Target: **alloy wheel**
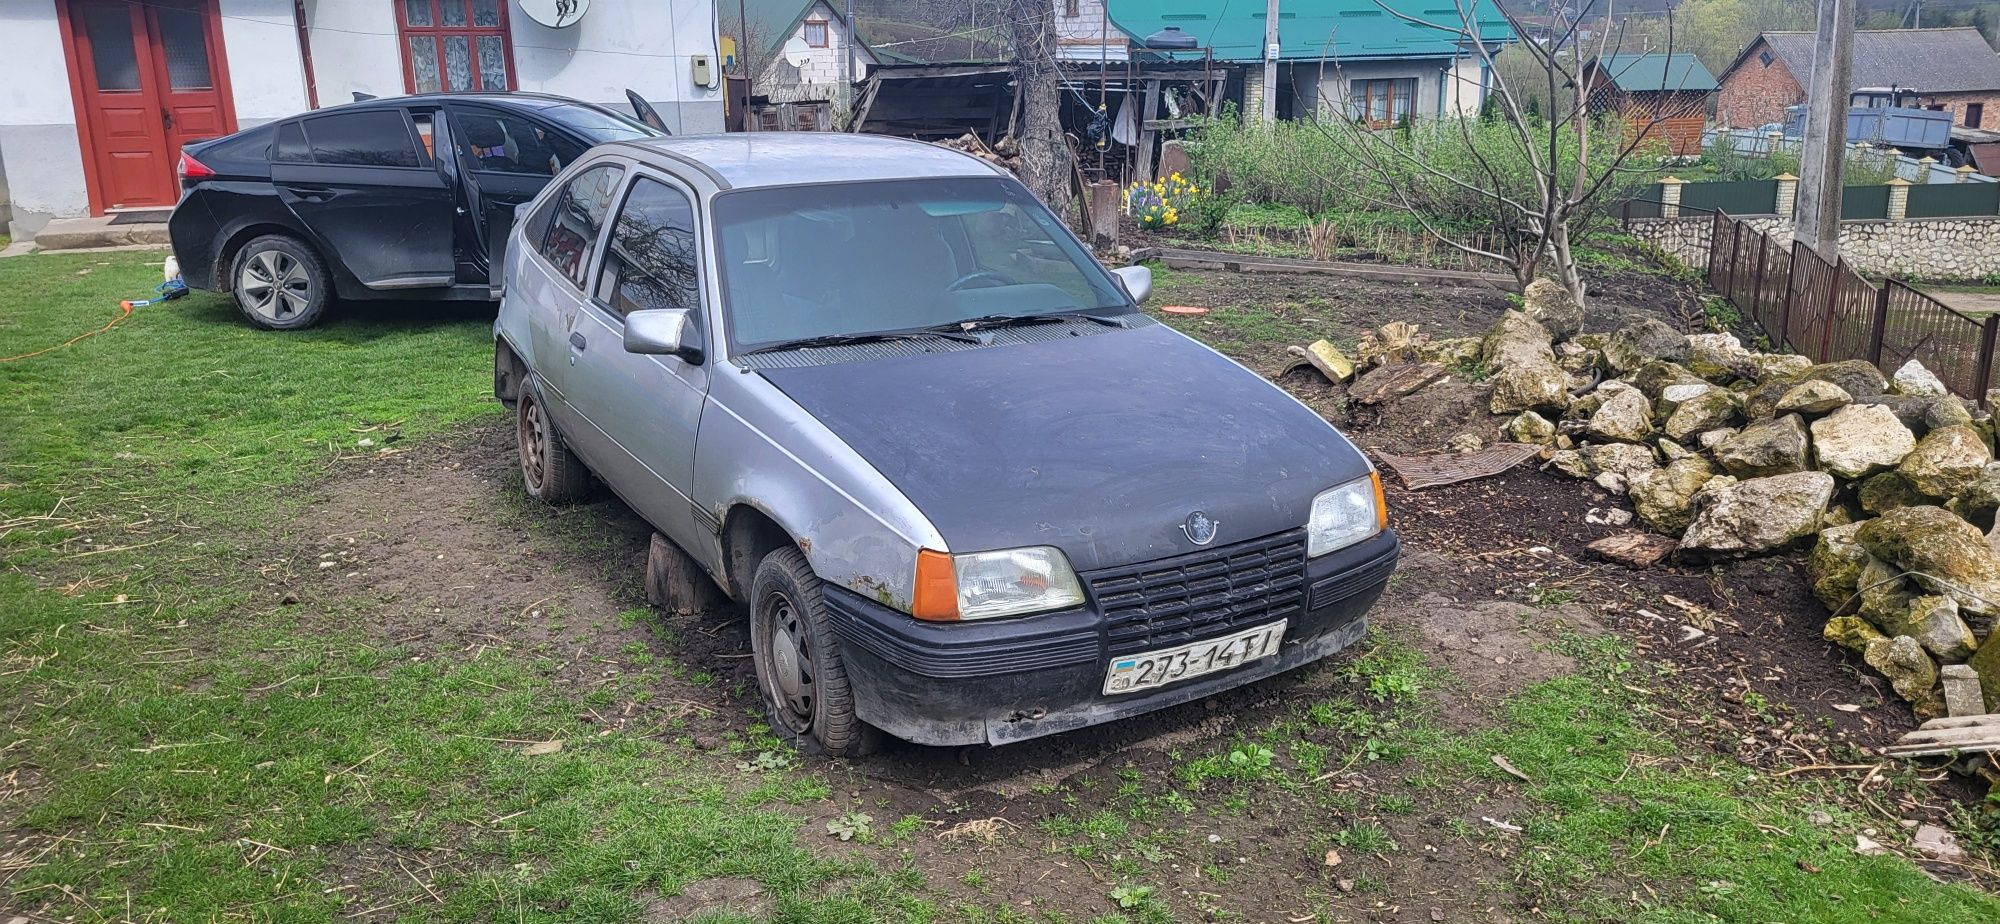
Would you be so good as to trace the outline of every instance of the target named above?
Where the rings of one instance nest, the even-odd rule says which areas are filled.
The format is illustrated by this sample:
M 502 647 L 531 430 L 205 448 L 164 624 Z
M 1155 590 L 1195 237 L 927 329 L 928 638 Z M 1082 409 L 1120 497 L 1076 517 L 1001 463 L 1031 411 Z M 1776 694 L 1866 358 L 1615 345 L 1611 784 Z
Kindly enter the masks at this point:
M 238 290 L 249 299 L 251 310 L 260 316 L 274 322 L 282 322 L 302 312 L 312 301 L 312 281 L 304 266 L 293 256 L 281 250 L 267 249 L 254 254 L 245 263 L 238 281 Z

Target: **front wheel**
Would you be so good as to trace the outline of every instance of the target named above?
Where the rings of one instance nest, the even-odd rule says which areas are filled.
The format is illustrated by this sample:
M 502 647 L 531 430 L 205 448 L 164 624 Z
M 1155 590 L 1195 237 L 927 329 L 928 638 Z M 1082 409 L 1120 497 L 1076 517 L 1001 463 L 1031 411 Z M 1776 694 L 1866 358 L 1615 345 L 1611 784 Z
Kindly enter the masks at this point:
M 879 747 L 881 732 L 856 717 L 853 697 L 838 644 L 829 624 L 819 580 L 800 551 L 788 545 L 768 553 L 755 571 L 750 599 L 753 658 L 762 695 L 774 729 L 800 747 L 815 748 L 834 757 L 862 757 Z

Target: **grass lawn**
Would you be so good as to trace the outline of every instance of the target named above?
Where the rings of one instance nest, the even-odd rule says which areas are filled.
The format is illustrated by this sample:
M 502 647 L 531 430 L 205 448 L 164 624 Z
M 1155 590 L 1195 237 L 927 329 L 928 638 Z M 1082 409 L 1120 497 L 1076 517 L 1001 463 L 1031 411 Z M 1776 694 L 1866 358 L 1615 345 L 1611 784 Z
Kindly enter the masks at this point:
M 1506 859 L 1488 887 L 1516 895 L 1513 920 L 1691 922 L 1996 921 L 2000 903 L 1965 886 L 1935 882 L 1905 860 L 1854 855 L 1850 831 L 1872 820 L 1834 784 L 1766 776 L 1669 737 L 1651 671 L 1616 641 L 1562 640 L 1578 670 L 1510 697 L 1477 729 L 1446 723 L 1437 693 L 1456 682 L 1392 636 L 1317 670 L 1338 693 L 1257 717 L 1228 739 L 1175 750 L 1173 768 L 1097 789 L 1060 778 L 1035 782 L 1066 808 L 1018 821 L 1023 834 L 916 869 L 903 839 L 950 814 L 863 823 L 852 847 L 801 821 L 841 797 L 841 771 L 787 753 L 745 709 L 722 747 L 698 747 L 671 721 L 612 731 L 585 720 L 596 701 L 552 682 L 556 659 L 532 652 L 425 658 L 365 630 L 370 601 L 353 599 L 348 624 L 305 621 L 261 579 L 279 553 L 262 541 L 302 508 L 302 485 L 367 466 L 366 456 L 502 421 L 490 394 L 490 309 L 404 305 L 339 310 L 322 329 L 279 336 L 250 329 L 222 299 L 198 293 L 36 358 L 0 363 L 0 865 L 0 905 L 75 921 L 252 921 L 625 922 L 649 919 L 658 902 L 706 879 L 755 880 L 779 922 L 1016 922 L 1240 920 L 1259 898 L 1208 913 L 1203 895 L 1167 885 L 1203 863 L 1202 825 L 1284 807 L 1293 815 L 1259 828 L 1264 846 L 1420 863 L 1431 840 L 1461 840 Z M 157 255 L 118 253 L 0 259 L 0 358 L 42 349 L 103 325 L 157 280 Z M 1074 857 L 1105 885 L 1023 911 L 1011 895 L 979 891 L 993 866 L 1039 868 Z M 1417 897 L 1324 871 L 1300 898 L 1320 922 L 1360 919 Z M 1444 811 L 1468 787 L 1518 794 L 1517 834 L 1457 822 L 1413 829 L 1414 812 Z M 642 702 L 658 675 L 636 671 L 610 681 L 605 694 Z M 358 874 L 352 858 L 364 846 L 392 850 L 397 867 Z M 1325 778 L 1361 767 L 1378 785 L 1332 790 Z M 1229 869 L 1202 870 L 1207 889 L 1227 889 Z M 1490 759 L 1498 753 L 1529 775 L 1519 785 Z M 1258 324 L 1230 316 L 1237 336 L 1260 337 Z M 1440 889 L 1467 885 L 1449 869 L 1434 873 Z

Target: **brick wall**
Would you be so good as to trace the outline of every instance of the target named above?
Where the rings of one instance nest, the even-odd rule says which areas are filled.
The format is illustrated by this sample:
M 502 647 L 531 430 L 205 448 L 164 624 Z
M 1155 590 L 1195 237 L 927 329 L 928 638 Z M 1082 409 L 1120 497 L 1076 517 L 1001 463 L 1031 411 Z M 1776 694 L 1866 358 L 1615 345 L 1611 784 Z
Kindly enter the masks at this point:
M 1768 66 L 1760 60 L 1766 50 L 1761 40 L 1743 58 L 1741 65 L 1724 75 L 1720 83 L 1716 120 L 1723 126 L 1735 128 L 1754 128 L 1770 123 L 1783 121 L 1785 107 L 1805 101 L 1803 86 L 1782 60 L 1773 55 Z
M 1952 115 L 1954 125 L 1986 129 L 2000 129 L 2000 91 L 1930 94 L 1923 99 L 1926 105 L 1944 105 Z M 1978 125 L 1971 125 L 1966 120 L 1966 108 L 1970 104 L 1980 104 L 1983 109 Z

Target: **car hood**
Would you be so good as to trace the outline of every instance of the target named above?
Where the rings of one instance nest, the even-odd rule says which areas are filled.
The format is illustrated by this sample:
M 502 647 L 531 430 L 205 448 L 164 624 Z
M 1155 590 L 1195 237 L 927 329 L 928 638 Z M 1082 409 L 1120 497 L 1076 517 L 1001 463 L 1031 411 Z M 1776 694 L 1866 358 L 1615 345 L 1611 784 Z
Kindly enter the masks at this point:
M 1212 546 L 1228 545 L 1305 525 L 1312 497 L 1322 490 L 1366 474 L 1370 466 L 1350 442 L 1324 420 L 1264 379 L 1160 324 L 1036 342 L 758 370 L 886 477 L 936 526 L 953 552 L 1041 545 L 1060 547 L 1079 571 L 1152 560 L 1197 549 L 1182 527 L 1196 510 L 1218 522 Z

